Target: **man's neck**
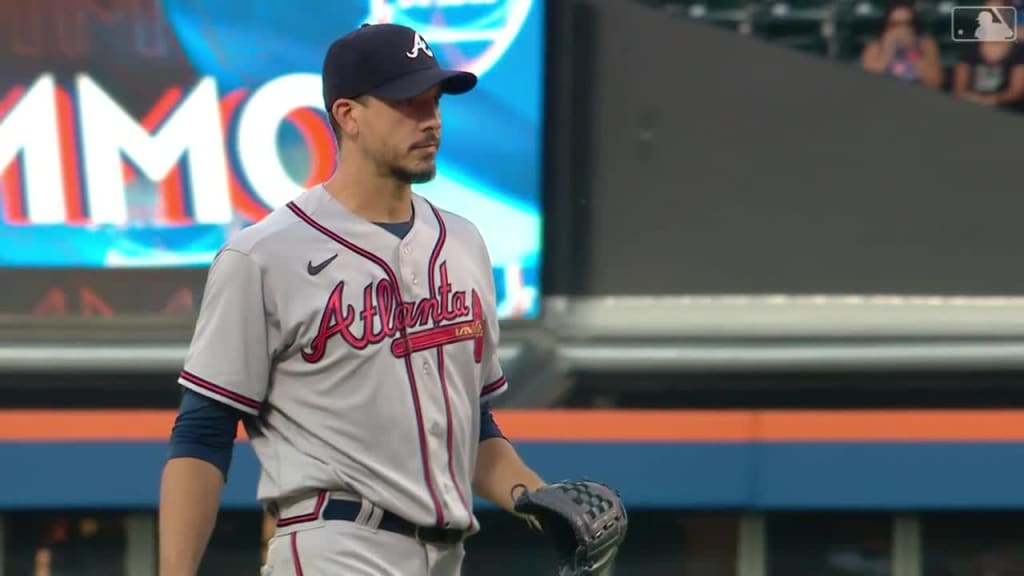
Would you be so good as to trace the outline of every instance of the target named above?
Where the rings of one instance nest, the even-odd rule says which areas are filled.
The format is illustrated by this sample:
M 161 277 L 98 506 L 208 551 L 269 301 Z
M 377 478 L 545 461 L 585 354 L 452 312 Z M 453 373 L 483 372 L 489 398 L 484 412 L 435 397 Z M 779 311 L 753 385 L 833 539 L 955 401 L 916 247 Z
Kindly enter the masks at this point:
M 324 187 L 331 196 L 353 213 L 371 222 L 385 223 L 404 222 L 412 219 L 411 186 L 406 183 L 368 171 L 359 171 L 347 166 L 344 171 L 340 167 L 332 177 L 324 183 Z

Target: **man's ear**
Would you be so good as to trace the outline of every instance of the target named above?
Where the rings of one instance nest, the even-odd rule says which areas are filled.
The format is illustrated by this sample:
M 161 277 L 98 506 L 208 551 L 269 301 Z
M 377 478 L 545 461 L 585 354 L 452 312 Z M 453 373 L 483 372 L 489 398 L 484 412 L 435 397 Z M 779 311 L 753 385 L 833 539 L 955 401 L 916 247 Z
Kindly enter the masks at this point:
M 349 99 L 340 99 L 335 101 L 331 109 L 332 115 L 343 136 L 350 137 L 357 135 L 359 131 L 359 119 L 361 115 L 361 105 L 357 101 Z

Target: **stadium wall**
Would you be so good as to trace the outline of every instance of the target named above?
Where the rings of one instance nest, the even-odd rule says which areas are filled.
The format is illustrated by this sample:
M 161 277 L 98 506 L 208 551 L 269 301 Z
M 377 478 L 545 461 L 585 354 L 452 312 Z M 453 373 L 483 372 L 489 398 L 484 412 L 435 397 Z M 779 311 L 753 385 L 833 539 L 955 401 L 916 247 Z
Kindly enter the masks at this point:
M 504 431 L 518 445 L 524 457 L 547 478 L 590 476 L 620 487 L 627 504 L 634 509 L 734 509 L 747 510 L 854 509 L 891 510 L 1024 509 L 1024 410 L 787 411 L 783 410 L 675 411 L 615 411 L 505 410 L 496 415 Z M 0 461 L 7 463 L 8 473 L 0 475 L 0 508 L 10 510 L 96 507 L 150 509 L 157 506 L 159 477 L 167 452 L 166 439 L 175 415 L 172 411 L 6 411 L 0 415 Z M 226 509 L 255 509 L 258 464 L 242 432 L 222 502 Z
M 565 133 L 553 142 L 550 182 L 570 192 L 556 220 L 577 233 L 560 251 L 576 255 L 572 272 L 552 273 L 553 290 L 593 294 L 765 293 L 841 293 L 968 295 L 1016 294 L 1024 290 L 1024 268 L 1014 265 L 1024 234 L 1016 216 L 1024 209 L 1018 166 L 1024 117 L 978 106 L 926 88 L 863 72 L 853 63 L 830 60 L 682 18 L 631 1 L 571 0 L 551 5 L 552 47 L 565 43 L 564 53 L 550 58 L 552 132 Z M 585 203 L 571 191 L 590 191 Z

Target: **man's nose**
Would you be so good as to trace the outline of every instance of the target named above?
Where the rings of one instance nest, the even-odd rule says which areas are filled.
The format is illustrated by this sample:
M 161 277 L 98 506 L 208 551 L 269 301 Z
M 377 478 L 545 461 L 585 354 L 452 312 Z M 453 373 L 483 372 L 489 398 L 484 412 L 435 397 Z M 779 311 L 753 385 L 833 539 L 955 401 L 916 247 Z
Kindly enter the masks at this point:
M 428 105 L 424 113 L 426 127 L 429 129 L 440 130 L 441 124 L 441 119 L 440 108 L 437 103 L 432 103 Z

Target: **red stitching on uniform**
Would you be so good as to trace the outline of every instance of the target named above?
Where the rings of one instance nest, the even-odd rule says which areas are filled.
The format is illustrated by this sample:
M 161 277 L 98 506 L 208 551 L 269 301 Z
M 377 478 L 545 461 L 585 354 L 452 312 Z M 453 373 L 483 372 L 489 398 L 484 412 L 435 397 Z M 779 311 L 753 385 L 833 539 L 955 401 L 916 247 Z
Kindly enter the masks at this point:
M 295 576 L 303 576 L 303 571 L 297 547 L 297 540 L 298 532 L 293 532 L 290 536 L 290 544 L 295 572 Z
M 321 512 L 327 501 L 327 491 L 320 491 L 312 512 L 285 518 L 279 518 L 277 522 L 277 527 L 284 527 L 306 522 L 314 521 L 320 518 Z
M 184 370 L 180 372 L 180 377 L 192 384 L 249 408 L 258 409 L 262 406 L 262 402 L 258 400 L 250 398 L 231 390 L 217 385 L 190 372 Z
M 423 422 L 423 415 L 414 373 L 414 370 L 410 356 L 405 356 L 405 363 L 407 374 L 412 390 L 412 395 L 415 414 L 417 419 L 418 429 L 420 436 L 420 446 L 422 461 L 424 468 L 424 475 L 435 509 L 435 521 L 438 526 L 443 525 L 445 521 L 443 510 L 439 499 L 435 492 L 432 479 L 430 473 L 430 468 L 428 458 L 428 451 Z
M 443 348 L 439 347 L 437 350 L 438 366 L 442 387 L 447 424 L 447 440 L 448 470 L 460 501 L 470 519 L 470 528 L 473 528 L 473 517 L 467 502 L 454 471 L 453 450 L 452 422 L 449 397 L 445 374 L 445 368 Z
M 294 202 L 290 202 L 286 205 L 298 218 L 317 231 L 356 254 L 379 266 L 389 278 L 396 293 L 397 300 L 401 303 L 405 302 L 400 290 L 398 281 L 394 272 L 387 263 L 374 254 L 345 239 L 319 223 L 300 208 Z M 405 363 L 416 415 L 424 479 L 435 510 L 435 518 L 437 525 L 444 525 L 444 514 L 438 497 L 435 491 L 431 477 L 425 432 L 417 387 L 412 365 L 411 358 L 406 356 Z M 401 338 L 407 337 L 404 327 L 398 332 Z
M 446 378 L 443 343 L 437 347 L 437 354 L 438 368 L 444 400 L 447 432 L 446 445 L 449 475 L 454 485 L 460 501 L 470 519 L 470 526 L 473 527 L 472 515 L 456 476 L 454 469 L 452 422 L 449 394 Z M 430 296 L 433 300 L 436 295 L 435 272 L 439 258 L 447 236 L 446 226 L 440 213 L 433 205 L 428 203 L 439 225 L 439 235 L 430 257 L 428 273 L 430 285 Z M 435 322 L 435 330 L 438 324 Z
M 447 233 L 445 224 L 438 210 L 433 205 L 428 203 L 439 225 L 439 235 L 431 254 L 429 261 L 429 272 L 430 290 L 431 298 L 434 298 L 436 289 L 435 281 L 435 270 L 439 256 L 446 241 Z

